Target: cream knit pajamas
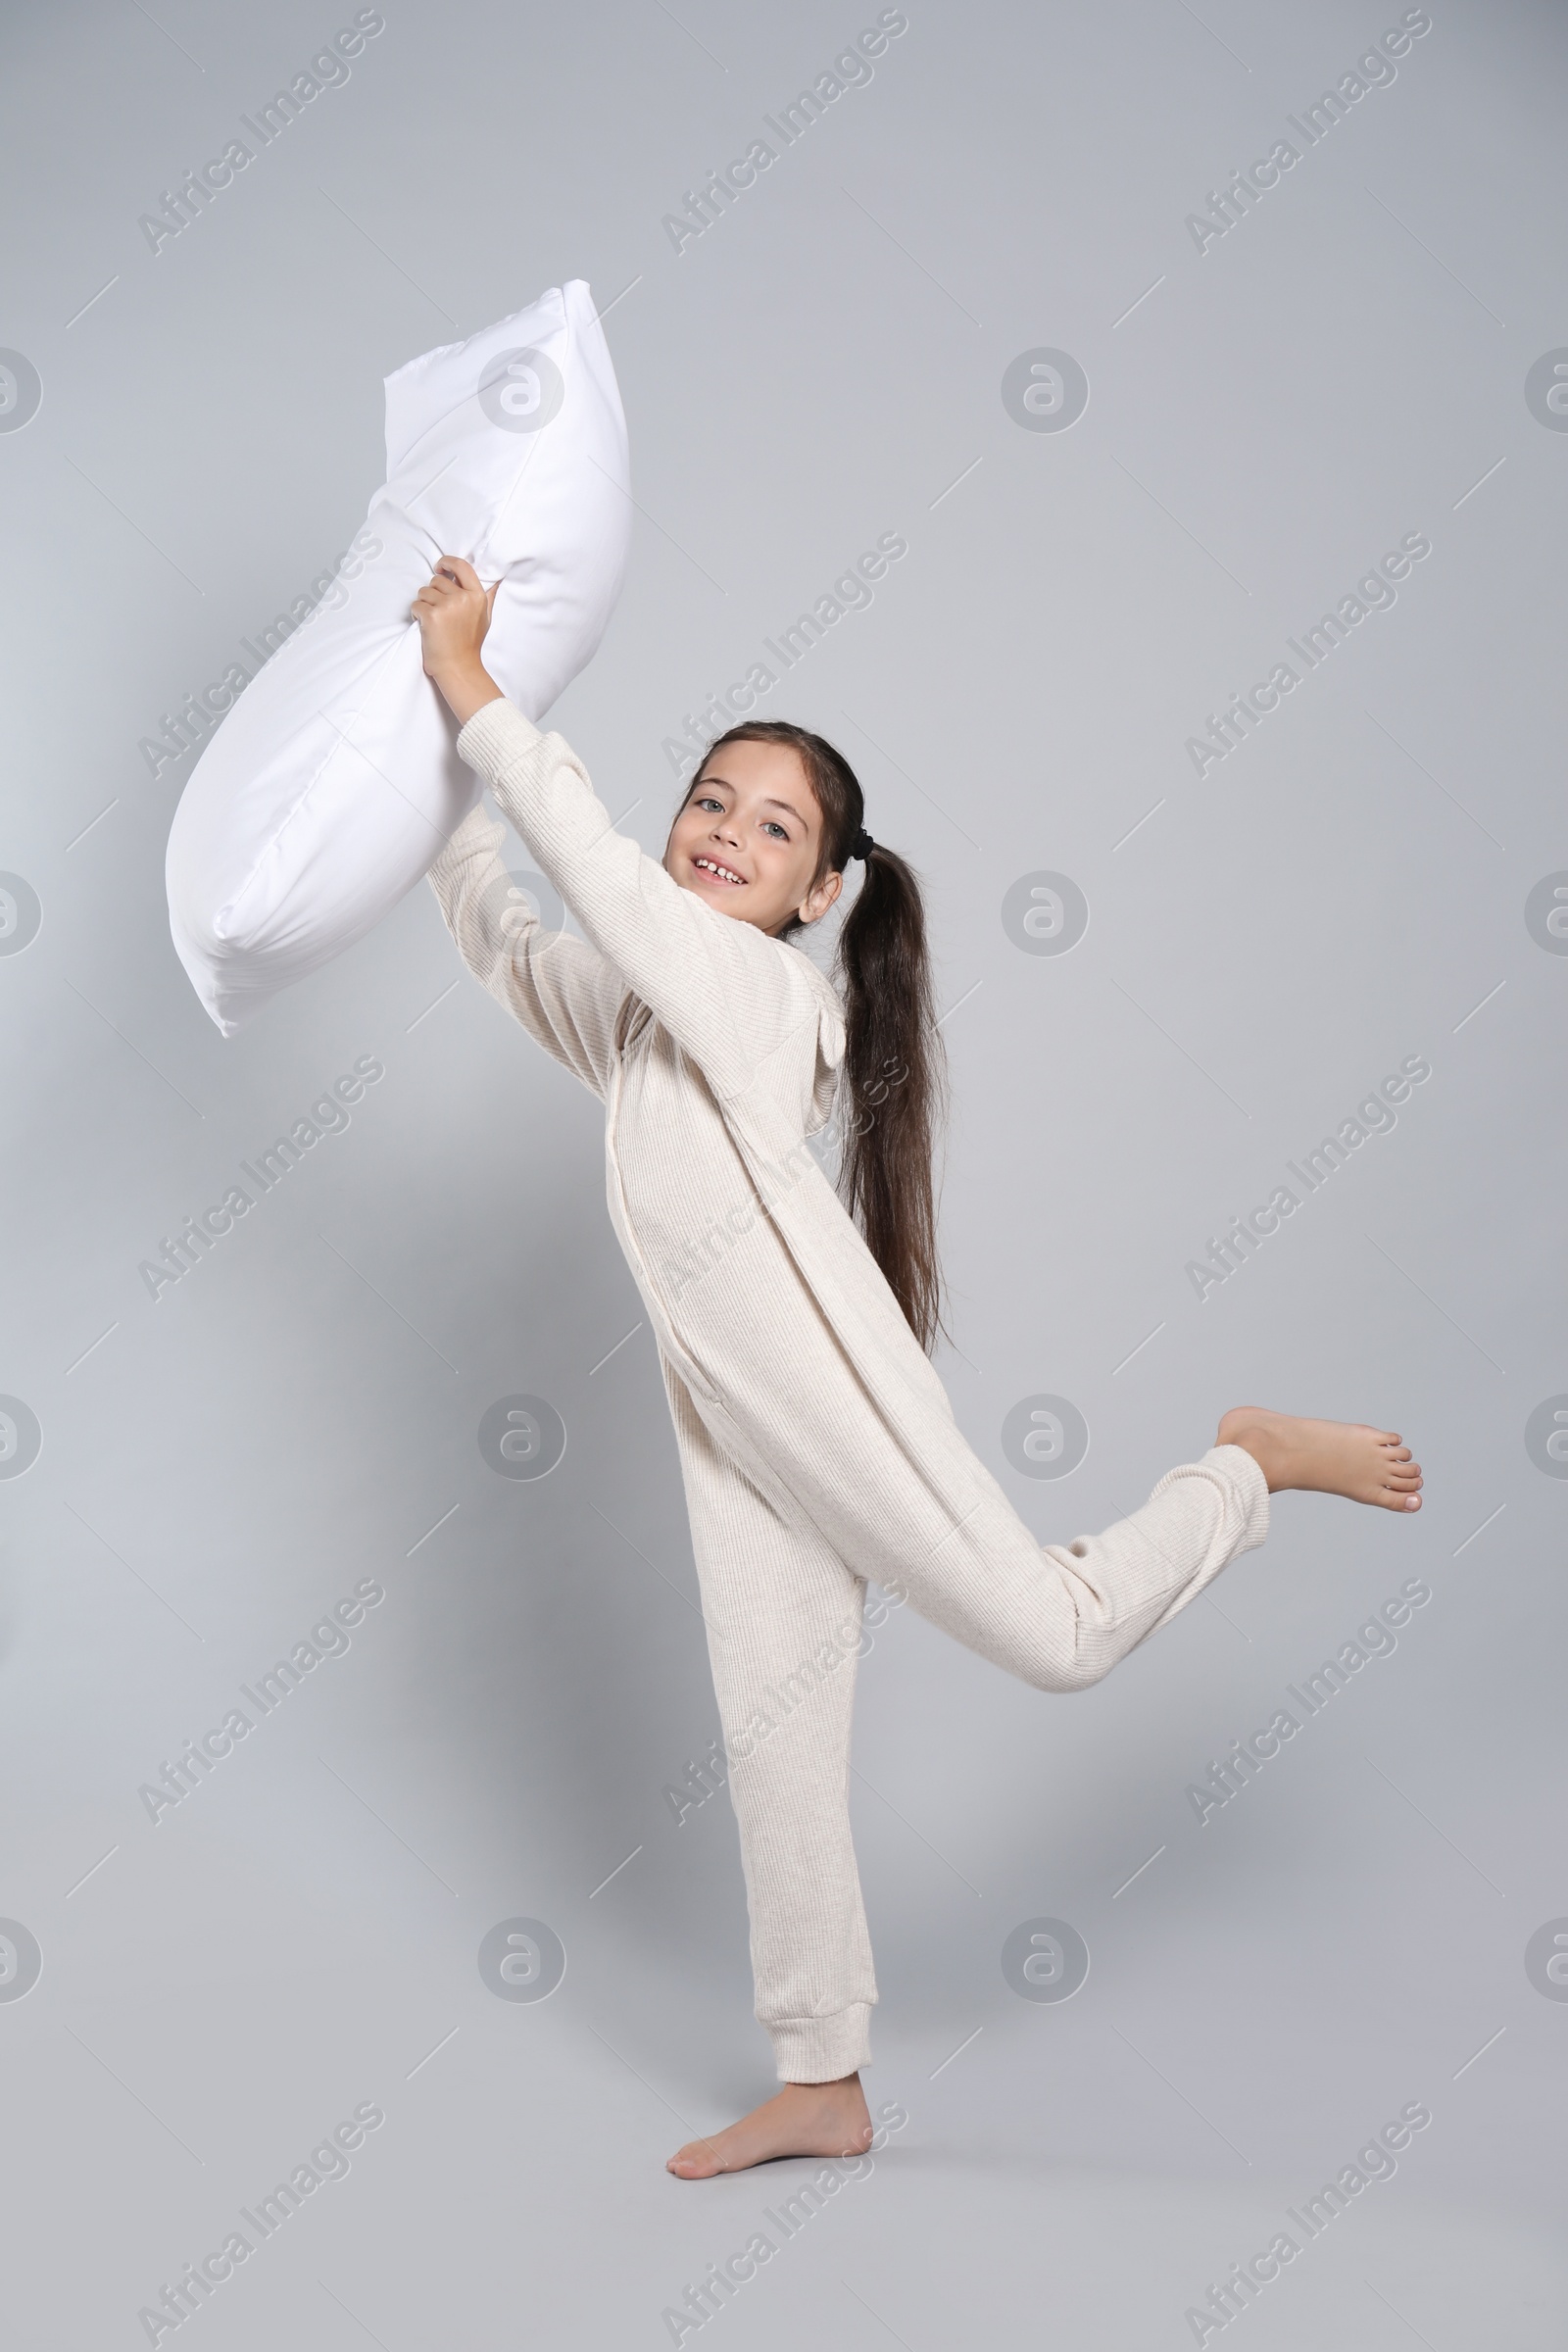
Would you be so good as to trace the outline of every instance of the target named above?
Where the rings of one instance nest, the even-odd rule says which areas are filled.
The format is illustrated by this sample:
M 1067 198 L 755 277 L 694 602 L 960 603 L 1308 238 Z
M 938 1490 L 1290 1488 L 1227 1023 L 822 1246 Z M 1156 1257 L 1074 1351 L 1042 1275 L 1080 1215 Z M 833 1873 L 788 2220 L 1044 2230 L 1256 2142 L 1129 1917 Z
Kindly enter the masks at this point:
M 1101 1535 L 1042 1546 L 961 1436 L 939 1379 L 806 1141 L 829 1121 L 845 1041 L 835 990 L 801 951 L 706 905 L 614 828 L 564 740 L 540 733 L 504 698 L 478 710 L 458 741 L 586 936 L 544 932 L 505 873 L 502 831 L 476 806 L 432 866 L 430 880 L 467 965 L 536 1039 L 605 1100 L 610 1212 L 658 1340 L 679 1448 L 747 1883 L 758 2015 L 771 2036 L 781 2080 L 831 2081 L 866 2063 L 874 1974 L 848 1821 L 849 1736 L 864 1583 L 871 1578 L 972 1649 L 1043 1690 L 1090 1685 L 1268 1532 L 1262 1472 L 1244 1449 L 1221 1446 L 1160 1479 L 1147 1504 Z

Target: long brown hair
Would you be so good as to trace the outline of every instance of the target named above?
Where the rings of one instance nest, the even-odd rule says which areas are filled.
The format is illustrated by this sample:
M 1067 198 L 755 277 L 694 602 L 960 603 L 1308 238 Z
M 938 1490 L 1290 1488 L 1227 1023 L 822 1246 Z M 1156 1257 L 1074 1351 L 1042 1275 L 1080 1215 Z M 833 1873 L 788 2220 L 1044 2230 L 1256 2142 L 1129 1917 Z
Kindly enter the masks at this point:
M 923 906 L 917 875 L 900 856 L 878 843 L 870 844 L 862 884 L 840 928 L 837 956 L 847 1011 L 840 1191 L 913 1332 L 928 1351 L 942 1328 L 942 1280 L 938 1253 L 933 1164 L 937 1126 L 945 1102 L 945 1062 L 936 1022 Z M 710 743 L 688 792 L 695 791 L 714 754 L 735 741 L 780 745 L 797 753 L 823 816 L 821 856 L 812 887 L 832 871 L 844 872 L 865 840 L 863 791 L 844 755 L 822 737 L 787 721 L 756 721 L 735 726 Z M 784 936 L 802 927 L 798 915 L 785 927 Z

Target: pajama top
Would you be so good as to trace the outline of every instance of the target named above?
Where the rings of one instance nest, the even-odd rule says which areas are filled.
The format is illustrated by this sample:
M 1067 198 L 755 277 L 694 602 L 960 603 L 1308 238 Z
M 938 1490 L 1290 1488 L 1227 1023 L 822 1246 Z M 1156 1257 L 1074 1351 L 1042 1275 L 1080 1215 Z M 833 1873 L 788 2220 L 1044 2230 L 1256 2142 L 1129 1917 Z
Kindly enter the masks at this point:
M 587 936 L 546 932 L 517 893 L 507 901 L 500 829 L 476 806 L 429 872 L 444 914 L 472 969 L 542 1046 L 606 1101 L 609 1211 L 663 1354 L 702 1405 L 728 1422 L 739 1390 L 755 1389 L 760 1351 L 777 1362 L 775 1394 L 753 1402 L 774 1412 L 790 1389 L 790 1326 L 813 1312 L 829 1325 L 875 1415 L 902 1432 L 907 1453 L 960 1515 L 974 1499 L 973 1463 L 943 1386 L 852 1218 L 807 1143 L 830 1121 L 845 1046 L 844 1014 L 834 986 L 801 951 L 687 892 L 613 824 L 564 740 L 538 730 L 503 697 L 470 717 L 457 740 Z

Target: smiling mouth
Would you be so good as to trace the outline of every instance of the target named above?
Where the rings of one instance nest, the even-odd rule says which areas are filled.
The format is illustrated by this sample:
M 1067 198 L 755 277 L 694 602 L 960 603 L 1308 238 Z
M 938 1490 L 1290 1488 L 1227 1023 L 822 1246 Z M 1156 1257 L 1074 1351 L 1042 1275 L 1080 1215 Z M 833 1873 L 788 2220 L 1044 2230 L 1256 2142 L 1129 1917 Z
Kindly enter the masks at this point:
M 693 859 L 694 866 L 699 870 L 710 874 L 716 880 L 731 886 L 745 886 L 744 878 L 725 866 L 707 857 L 698 857 Z

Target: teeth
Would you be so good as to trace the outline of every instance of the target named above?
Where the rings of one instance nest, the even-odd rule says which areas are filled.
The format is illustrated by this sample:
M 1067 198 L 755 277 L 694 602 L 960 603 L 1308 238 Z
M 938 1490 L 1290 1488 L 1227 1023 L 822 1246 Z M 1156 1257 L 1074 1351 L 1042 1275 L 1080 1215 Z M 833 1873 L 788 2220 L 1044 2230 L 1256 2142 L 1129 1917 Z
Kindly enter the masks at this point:
M 701 868 L 710 871 L 720 878 L 732 884 L 741 884 L 743 878 L 710 858 L 700 857 L 693 861 Z

